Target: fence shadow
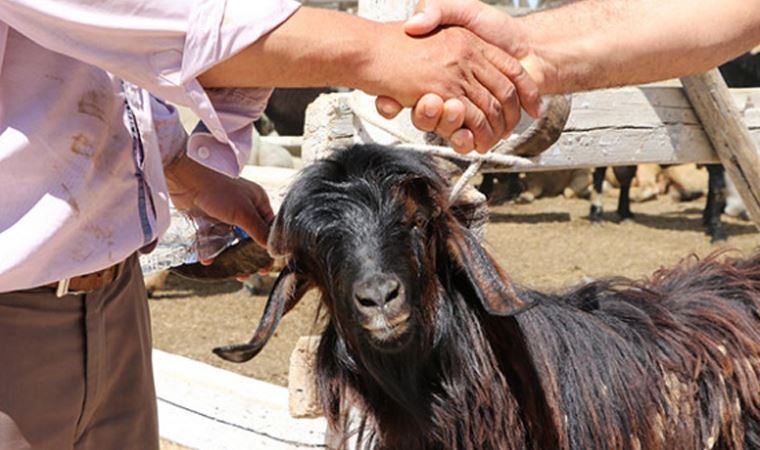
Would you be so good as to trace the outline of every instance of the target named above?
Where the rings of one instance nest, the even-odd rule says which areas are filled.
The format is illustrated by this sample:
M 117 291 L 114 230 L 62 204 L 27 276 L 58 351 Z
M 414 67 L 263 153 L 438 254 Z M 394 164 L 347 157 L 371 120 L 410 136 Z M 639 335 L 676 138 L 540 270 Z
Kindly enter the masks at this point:
M 235 280 L 230 280 L 200 281 L 180 276 L 174 273 L 170 273 L 164 288 L 156 291 L 152 295 L 151 300 L 172 300 L 183 299 L 189 297 L 209 297 L 239 292 L 244 287 L 242 283 Z
M 555 222 L 570 222 L 571 218 L 570 214 L 566 212 L 550 212 L 527 214 L 520 214 L 498 213 L 491 212 L 489 219 L 489 222 L 494 223 L 505 223 L 528 224 L 546 223 Z
M 664 230 L 705 232 L 705 228 L 702 219 L 701 210 L 697 210 L 696 216 L 688 214 L 684 211 L 653 214 L 634 212 L 634 217 L 632 220 L 636 223 L 649 228 Z M 728 236 L 737 236 L 758 233 L 757 229 L 751 222 L 743 223 L 726 222 L 724 219 L 722 223 L 724 230 Z

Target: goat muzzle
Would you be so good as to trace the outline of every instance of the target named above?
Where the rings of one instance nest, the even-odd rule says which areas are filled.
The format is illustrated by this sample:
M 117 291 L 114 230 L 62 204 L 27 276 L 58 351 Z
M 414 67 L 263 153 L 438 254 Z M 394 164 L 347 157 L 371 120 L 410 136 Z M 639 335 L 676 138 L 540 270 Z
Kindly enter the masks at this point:
M 400 279 L 395 274 L 381 273 L 374 273 L 355 283 L 353 287 L 353 302 L 360 317 L 359 322 L 374 343 L 384 346 L 397 340 L 407 333 L 411 315 L 406 296 L 406 290 Z

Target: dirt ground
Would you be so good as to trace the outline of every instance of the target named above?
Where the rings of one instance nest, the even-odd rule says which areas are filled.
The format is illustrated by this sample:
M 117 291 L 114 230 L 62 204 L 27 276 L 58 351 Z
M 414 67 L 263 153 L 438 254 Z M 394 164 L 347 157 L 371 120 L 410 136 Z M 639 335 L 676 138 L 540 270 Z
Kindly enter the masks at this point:
M 720 246 L 711 245 L 702 230 L 701 217 L 704 199 L 678 204 L 666 196 L 654 201 L 633 205 L 634 219 L 618 224 L 613 212 L 606 213 L 607 223 L 593 226 L 586 218 L 589 206 L 588 201 L 558 198 L 542 199 L 530 205 L 506 205 L 493 208 L 487 231 L 487 246 L 517 283 L 540 289 L 559 289 L 577 283 L 585 277 L 620 275 L 637 278 L 650 274 L 659 267 L 669 265 L 692 253 L 703 256 L 723 246 L 739 249 L 746 254 L 754 251 L 760 242 L 760 237 L 751 223 L 723 217 L 730 240 Z M 318 333 L 319 328 L 315 323 L 318 300 L 314 294 L 307 298 L 283 320 L 274 337 L 258 357 L 248 363 L 235 364 L 222 361 L 210 352 L 217 345 L 247 341 L 261 314 L 266 298 L 251 295 L 236 282 L 204 284 L 170 276 L 167 290 L 151 301 L 155 347 L 183 355 L 223 368 L 282 385 L 286 385 L 289 355 L 298 336 Z M 614 192 L 605 197 L 606 210 L 614 211 L 616 197 Z

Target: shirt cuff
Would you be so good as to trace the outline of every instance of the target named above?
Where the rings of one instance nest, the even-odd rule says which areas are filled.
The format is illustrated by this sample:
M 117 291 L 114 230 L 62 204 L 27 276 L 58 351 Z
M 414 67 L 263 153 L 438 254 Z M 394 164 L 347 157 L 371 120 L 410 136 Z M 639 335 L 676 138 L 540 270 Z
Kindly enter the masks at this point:
M 190 136 L 187 143 L 187 156 L 198 163 L 231 177 L 237 177 L 245 164 L 245 162 L 239 162 L 236 152 L 229 143 L 222 142 L 214 136 L 203 122 L 198 123 Z M 251 137 L 240 136 L 236 139 L 230 135 L 230 140 L 235 142 L 236 145 L 241 147 L 250 148 L 251 142 Z

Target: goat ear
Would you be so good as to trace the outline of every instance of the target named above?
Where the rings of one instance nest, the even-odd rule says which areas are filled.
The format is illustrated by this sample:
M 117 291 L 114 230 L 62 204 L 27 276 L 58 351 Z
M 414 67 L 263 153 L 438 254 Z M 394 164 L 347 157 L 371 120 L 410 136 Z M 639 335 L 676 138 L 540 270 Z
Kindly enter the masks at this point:
M 532 306 L 517 295 L 509 278 L 481 245 L 470 230 L 460 225 L 454 218 L 449 217 L 449 236 L 446 242 L 449 258 L 460 273 L 455 275 L 454 280 L 462 279 L 469 285 L 469 289 L 478 299 L 485 310 L 491 315 L 504 316 L 512 315 Z
M 296 273 L 292 266 L 288 265 L 280 274 L 276 281 L 267 301 L 261 320 L 252 338 L 249 343 L 215 348 L 214 353 L 226 360 L 234 362 L 244 362 L 250 360 L 261 351 L 273 334 L 283 316 L 293 308 L 312 285 L 300 275 Z

